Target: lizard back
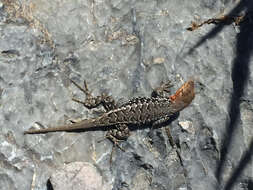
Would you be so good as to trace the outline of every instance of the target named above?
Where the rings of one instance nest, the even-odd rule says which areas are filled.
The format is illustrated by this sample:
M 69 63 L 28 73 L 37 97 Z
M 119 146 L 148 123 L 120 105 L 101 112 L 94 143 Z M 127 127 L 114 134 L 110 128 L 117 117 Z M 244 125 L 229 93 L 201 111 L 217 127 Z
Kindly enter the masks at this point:
M 156 98 L 152 97 L 150 98 L 142 97 L 134 98 L 121 106 L 117 109 L 112 110 L 104 114 L 95 121 L 96 125 L 99 126 L 103 125 L 103 126 L 123 123 L 130 124 L 143 124 L 153 122 L 165 118 L 167 118 L 176 113 L 180 111 L 186 107 L 191 103 L 195 96 L 194 87 L 194 80 L 189 80 L 178 89 L 175 94 L 169 97 L 160 97 Z
M 168 118 L 172 115 L 180 111 L 186 107 L 191 103 L 195 96 L 194 89 L 194 81 L 190 80 L 177 90 L 175 94 L 169 97 L 163 97 L 153 98 L 155 97 L 147 98 L 144 97 L 140 98 L 134 98 L 116 109 L 109 111 L 105 113 L 101 116 L 97 118 L 87 119 L 77 123 L 50 128 L 42 129 L 31 129 L 23 133 L 27 134 L 44 133 L 56 131 L 69 131 L 77 129 L 85 129 L 94 127 L 105 126 L 109 126 L 119 124 L 143 124 L 152 122 L 166 118 Z
M 140 124 L 149 123 L 168 116 L 173 114 L 173 111 L 171 109 L 167 109 L 171 106 L 171 102 L 170 98 L 134 98 L 117 109 L 107 112 L 97 119 L 97 125 L 110 125 L 123 123 L 130 124 Z

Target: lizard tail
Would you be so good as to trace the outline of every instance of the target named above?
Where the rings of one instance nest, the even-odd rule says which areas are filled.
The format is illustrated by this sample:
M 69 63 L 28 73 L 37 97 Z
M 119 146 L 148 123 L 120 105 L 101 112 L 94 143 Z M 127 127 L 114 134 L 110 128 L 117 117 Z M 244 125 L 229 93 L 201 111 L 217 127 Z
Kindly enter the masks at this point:
M 24 132 L 24 134 L 33 134 L 46 133 L 50 132 L 65 131 L 71 131 L 81 129 L 86 129 L 90 128 L 95 127 L 95 124 L 96 120 L 94 119 L 88 119 L 90 120 L 85 120 L 75 123 L 67 125 L 60 126 L 56 127 L 40 129 L 31 129 L 27 131 Z

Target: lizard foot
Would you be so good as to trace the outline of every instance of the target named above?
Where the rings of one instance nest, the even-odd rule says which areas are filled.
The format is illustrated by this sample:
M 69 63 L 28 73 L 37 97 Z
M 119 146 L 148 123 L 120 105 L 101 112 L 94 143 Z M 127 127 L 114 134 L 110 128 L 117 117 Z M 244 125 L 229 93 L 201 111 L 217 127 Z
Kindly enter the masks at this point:
M 104 138 L 97 141 L 99 143 L 104 140 L 107 139 L 109 139 L 112 143 L 113 141 L 113 145 L 110 155 L 110 164 L 111 166 L 112 162 L 113 153 L 115 150 L 116 145 L 121 151 L 125 152 L 125 148 L 124 150 L 119 144 L 119 142 L 125 141 L 123 140 L 117 139 L 117 138 L 110 134 L 109 135 L 109 131 L 106 136 Z
M 165 83 L 163 82 L 161 82 L 160 86 L 154 89 L 151 95 L 153 97 L 163 97 L 164 95 L 164 93 L 170 93 L 170 89 L 173 85 L 172 86 L 171 81 L 169 81 Z
M 99 96 L 94 97 L 91 92 L 88 88 L 86 81 L 84 81 L 84 87 L 82 87 L 74 81 L 71 79 L 69 80 L 79 89 L 83 92 L 85 93 L 86 97 L 87 98 L 83 101 L 80 100 L 75 98 L 72 98 L 72 100 L 78 103 L 83 104 L 86 108 L 90 109 L 100 106 L 98 105 L 103 105 L 103 106 L 106 110 L 107 111 L 111 110 L 116 108 L 116 104 L 113 98 L 105 93 L 103 93 Z
M 110 156 L 110 164 L 112 164 L 113 151 L 114 153 L 115 150 L 116 145 L 121 151 L 125 152 L 125 148 L 124 150 L 119 144 L 119 142 L 121 142 L 125 140 L 120 140 L 109 134 L 108 136 L 107 134 L 107 138 L 113 142 L 113 145 Z

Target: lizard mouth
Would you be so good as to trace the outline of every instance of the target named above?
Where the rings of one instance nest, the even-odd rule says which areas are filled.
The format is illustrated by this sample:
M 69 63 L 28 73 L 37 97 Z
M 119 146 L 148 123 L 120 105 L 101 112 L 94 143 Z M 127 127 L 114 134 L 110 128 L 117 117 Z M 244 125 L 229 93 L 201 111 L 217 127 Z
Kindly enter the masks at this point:
M 182 110 L 183 109 L 189 105 L 191 103 L 195 96 L 194 85 L 194 81 L 192 80 L 188 80 L 190 81 L 185 82 L 176 92 L 174 95 L 170 96 L 171 101 L 177 105 L 178 105 L 178 111 Z

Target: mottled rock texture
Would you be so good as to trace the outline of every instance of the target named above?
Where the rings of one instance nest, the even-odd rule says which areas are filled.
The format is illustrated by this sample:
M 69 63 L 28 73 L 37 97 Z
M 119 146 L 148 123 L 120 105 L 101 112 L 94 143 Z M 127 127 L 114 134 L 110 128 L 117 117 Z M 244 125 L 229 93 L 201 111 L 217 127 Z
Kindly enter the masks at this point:
M 73 162 L 66 165 L 65 165 L 61 168 L 57 169 L 57 171 L 53 173 L 53 174 L 50 179 L 50 183 L 51 183 L 53 189 L 58 190 L 67 190 L 71 189 L 80 190 L 98 190 L 98 189 L 102 190 L 111 189 L 111 187 L 104 183 L 103 180 L 102 176 L 100 175 L 98 171 L 95 167 L 88 163 L 82 162 Z
M 77 1 L 61 0 L 27 1 L 2 0 L 0 4 L 0 189 L 22 190 L 33 189 L 49 189 L 48 180 L 60 168 L 66 163 L 79 162 L 88 162 L 96 167 L 101 177 L 96 181 L 102 180 L 109 189 L 181 190 L 185 189 L 200 190 L 229 189 L 233 188 L 237 190 L 252 189 L 253 183 L 253 168 L 251 159 L 253 152 L 253 52 L 253 32 L 252 1 L 216 0 L 158 0 L 134 1 L 114 0 L 94 1 L 82 0 Z M 95 117 L 101 109 L 89 110 L 71 100 L 72 97 L 84 98 L 83 94 L 68 81 L 69 77 L 82 85 L 84 78 L 95 95 L 105 92 L 111 95 L 119 102 L 138 96 L 149 96 L 152 90 L 163 81 L 171 80 L 174 85 L 173 92 L 185 81 L 191 78 L 195 78 L 197 91 L 196 97 L 192 104 L 184 110 L 170 123 L 162 128 L 152 129 L 146 128 L 133 131 L 128 141 L 121 143 L 126 152 L 117 149 L 113 154 L 112 164 L 109 163 L 112 145 L 109 141 L 96 142 L 104 136 L 105 131 L 95 131 L 68 133 L 63 132 L 35 135 L 23 135 L 23 132 L 31 127 L 51 127 L 81 118 Z M 207 24 L 192 31 L 186 30 L 193 22 L 200 23 L 211 18 L 219 17 L 225 14 L 235 17 L 246 14 L 245 20 L 236 25 L 234 21 L 217 24 Z M 172 148 L 166 128 L 170 129 L 175 144 Z

